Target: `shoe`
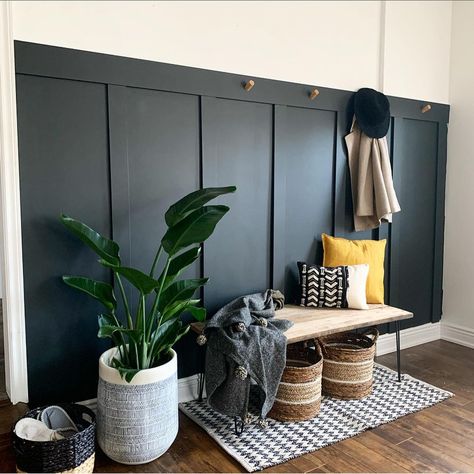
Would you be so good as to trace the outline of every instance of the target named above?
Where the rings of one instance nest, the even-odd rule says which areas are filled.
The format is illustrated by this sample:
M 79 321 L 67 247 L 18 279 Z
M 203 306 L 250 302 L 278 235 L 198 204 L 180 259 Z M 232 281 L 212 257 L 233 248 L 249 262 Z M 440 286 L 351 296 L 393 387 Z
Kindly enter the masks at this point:
M 43 410 L 38 416 L 38 419 L 44 423 L 46 427 L 56 432 L 61 434 L 65 438 L 71 437 L 76 434 L 79 430 L 76 425 L 65 410 L 58 406 L 49 406 Z
M 20 438 L 31 441 L 37 441 L 41 442 L 46 441 L 56 441 L 65 438 L 62 434 L 49 428 L 41 421 L 30 417 L 26 417 L 19 420 L 16 424 L 14 430 L 15 434 Z

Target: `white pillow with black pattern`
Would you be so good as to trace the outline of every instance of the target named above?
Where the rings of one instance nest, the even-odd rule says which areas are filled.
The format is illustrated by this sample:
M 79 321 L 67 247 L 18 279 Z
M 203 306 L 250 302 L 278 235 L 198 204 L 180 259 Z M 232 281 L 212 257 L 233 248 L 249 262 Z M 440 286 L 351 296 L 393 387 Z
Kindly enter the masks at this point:
M 298 262 L 300 278 L 300 305 L 310 307 L 368 309 L 366 298 L 366 286 L 369 269 L 369 264 L 352 265 L 333 267 L 325 267 L 317 265 L 309 265 L 303 262 Z

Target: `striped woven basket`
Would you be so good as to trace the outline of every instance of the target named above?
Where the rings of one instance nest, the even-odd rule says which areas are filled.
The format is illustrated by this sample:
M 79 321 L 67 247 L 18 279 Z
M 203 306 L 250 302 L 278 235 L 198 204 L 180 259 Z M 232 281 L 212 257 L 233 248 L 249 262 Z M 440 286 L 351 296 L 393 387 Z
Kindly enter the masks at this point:
M 321 382 L 323 363 L 321 349 L 317 341 L 314 341 L 315 349 L 310 348 L 307 343 L 302 343 L 289 345 L 287 349 L 287 355 L 286 366 L 283 373 L 274 404 L 269 414 L 270 417 L 280 421 L 288 422 L 301 421 L 307 420 L 313 418 L 319 413 L 321 401 Z
M 373 383 L 373 371 L 376 342 L 379 334 L 378 329 L 374 328 L 362 334 L 347 332 L 341 333 L 319 338 L 324 359 L 322 382 L 323 393 L 336 398 L 345 399 L 358 399 L 371 395 Z
M 46 473 L 50 472 L 61 473 L 92 473 L 94 468 L 95 452 L 95 415 L 91 410 L 84 406 L 76 404 L 62 404 L 61 406 L 68 414 L 78 427 L 80 431 L 71 437 L 56 441 L 47 441 L 39 442 L 31 441 L 20 438 L 13 432 L 13 444 L 16 460 L 16 472 L 21 473 Z M 30 410 L 23 416 L 34 418 L 42 411 L 44 407 Z

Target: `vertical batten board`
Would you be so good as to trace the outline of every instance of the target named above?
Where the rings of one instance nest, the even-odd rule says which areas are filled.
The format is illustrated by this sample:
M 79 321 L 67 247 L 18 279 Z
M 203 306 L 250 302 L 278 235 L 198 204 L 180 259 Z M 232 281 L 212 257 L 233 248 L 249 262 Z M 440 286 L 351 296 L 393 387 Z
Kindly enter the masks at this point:
M 286 212 L 286 203 L 287 181 L 286 177 L 287 171 L 287 166 L 286 151 L 284 145 L 278 145 L 278 137 L 284 136 L 286 132 L 285 123 L 286 125 L 287 106 L 275 105 L 274 110 L 274 121 L 273 125 L 274 131 L 274 162 L 273 185 L 274 189 L 273 210 L 273 287 L 284 292 L 285 284 L 286 252 L 286 224 L 285 220 Z
M 445 207 L 446 170 L 447 166 L 447 124 L 443 123 L 438 123 L 438 142 L 437 165 L 436 192 L 436 212 L 434 234 L 434 254 L 433 277 L 433 299 L 432 322 L 440 321 L 443 310 L 443 272 L 444 250 Z
M 350 176 L 348 166 L 348 160 L 346 150 L 345 137 L 348 131 L 348 123 L 350 119 L 346 110 L 346 106 L 341 104 L 341 106 L 337 112 L 335 135 L 335 145 L 334 182 L 333 186 L 334 196 L 334 224 L 333 235 L 343 237 L 346 233 L 346 229 L 351 225 L 352 219 L 351 209 L 352 203 L 352 199 L 350 185 L 348 189 L 348 183 L 350 183 Z M 349 211 L 347 209 L 349 202 Z
M 204 290 L 205 304 L 211 313 L 230 300 L 241 295 L 265 290 L 270 286 L 271 238 L 271 232 L 273 125 L 273 113 L 270 105 L 213 98 L 202 98 L 202 137 L 203 187 L 237 185 L 237 191 L 233 194 L 224 196 L 217 201 L 230 206 L 230 211 L 219 223 L 215 232 L 205 244 L 204 261 L 204 273 L 211 278 Z
M 391 246 L 392 224 L 387 222 L 381 225 L 376 234 L 378 240 L 386 240 L 385 258 L 384 265 L 384 299 L 385 303 L 390 305 L 391 297 L 391 287 L 390 283 L 391 277 Z M 394 118 L 391 116 L 389 129 L 387 135 L 387 142 L 389 151 L 391 168 L 393 171 L 394 143 Z M 378 328 L 382 332 L 380 333 L 391 332 L 392 326 L 394 331 L 395 329 L 393 324 L 388 323 L 384 328 Z M 398 199 L 399 190 L 394 186 Z
M 127 139 L 127 88 L 122 86 L 107 85 L 108 99 L 109 146 L 110 164 L 111 206 L 112 237 L 120 246 L 120 255 L 122 263 L 129 267 L 131 263 L 131 240 L 129 220 L 130 218 L 130 190 Z

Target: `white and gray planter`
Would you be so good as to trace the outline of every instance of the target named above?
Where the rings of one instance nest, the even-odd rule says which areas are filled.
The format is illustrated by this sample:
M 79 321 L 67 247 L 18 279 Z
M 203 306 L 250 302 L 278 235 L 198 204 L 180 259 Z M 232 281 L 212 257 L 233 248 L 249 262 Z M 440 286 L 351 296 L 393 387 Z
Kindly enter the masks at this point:
M 177 354 L 173 350 L 171 360 L 162 366 L 143 370 L 136 374 L 130 384 L 122 379 L 118 371 L 110 366 L 110 362 L 118 349 L 114 348 L 103 353 L 99 360 L 99 377 L 97 407 L 97 437 L 99 445 L 106 455 L 115 461 L 130 465 L 147 463 L 159 457 L 166 452 L 176 437 L 178 430 L 178 396 L 177 373 Z

